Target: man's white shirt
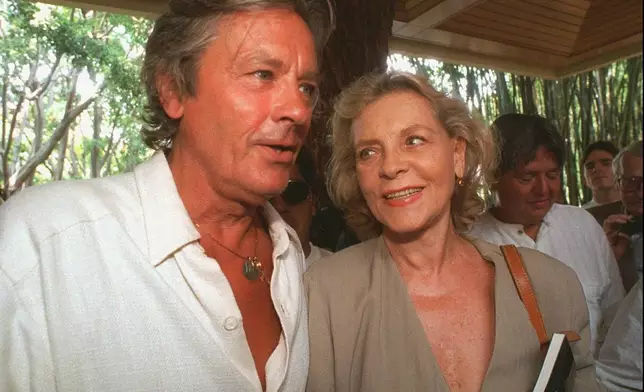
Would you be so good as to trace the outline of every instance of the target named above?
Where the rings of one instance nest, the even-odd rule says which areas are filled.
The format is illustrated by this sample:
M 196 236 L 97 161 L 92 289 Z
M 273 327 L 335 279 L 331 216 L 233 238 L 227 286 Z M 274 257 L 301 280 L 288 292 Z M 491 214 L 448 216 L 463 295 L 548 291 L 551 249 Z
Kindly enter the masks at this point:
M 613 322 L 607 334 L 596 363 L 597 377 L 610 392 L 617 392 L 640 391 L 644 388 L 643 377 L 643 332 L 642 327 L 643 303 L 642 278 L 640 278 L 622 302 Z
M 535 241 L 523 232 L 523 225 L 503 223 L 487 212 L 476 221 L 469 235 L 500 245 L 508 244 L 535 249 L 561 261 L 575 271 L 581 283 L 588 305 L 591 335 L 591 352 L 596 356 L 600 345 L 621 300 L 624 296 L 624 288 L 614 256 L 605 234 L 593 216 L 582 208 L 566 205 L 555 204 L 545 216 Z
M 199 235 L 181 202 L 164 154 L 158 153 L 131 173 L 97 180 L 61 182 L 26 190 L 8 200 L 0 210 L 0 391 L 143 391 L 261 391 L 261 386 L 244 332 L 242 317 L 229 284 L 216 261 L 208 257 L 198 242 Z M 308 369 L 308 339 L 305 301 L 301 278 L 305 266 L 303 253 L 295 234 L 268 202 L 264 210 L 273 244 L 274 273 L 271 282 L 271 295 L 283 329 L 279 343 L 266 364 L 267 391 L 304 391 Z

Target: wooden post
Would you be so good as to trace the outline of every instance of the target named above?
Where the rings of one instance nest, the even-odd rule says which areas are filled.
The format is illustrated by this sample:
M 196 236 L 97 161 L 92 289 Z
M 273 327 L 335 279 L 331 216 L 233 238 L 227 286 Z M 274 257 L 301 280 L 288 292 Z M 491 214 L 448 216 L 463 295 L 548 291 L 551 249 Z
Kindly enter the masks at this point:
M 316 191 L 322 204 L 327 204 L 328 198 L 324 182 L 325 169 L 331 153 L 328 138 L 329 131 L 328 122 L 332 110 L 333 100 L 342 89 L 359 77 L 370 72 L 387 70 L 388 42 L 392 27 L 394 15 L 395 0 L 335 0 L 336 28 L 330 37 L 322 58 L 322 75 L 320 99 L 307 144 L 316 160 L 318 172 L 318 182 Z

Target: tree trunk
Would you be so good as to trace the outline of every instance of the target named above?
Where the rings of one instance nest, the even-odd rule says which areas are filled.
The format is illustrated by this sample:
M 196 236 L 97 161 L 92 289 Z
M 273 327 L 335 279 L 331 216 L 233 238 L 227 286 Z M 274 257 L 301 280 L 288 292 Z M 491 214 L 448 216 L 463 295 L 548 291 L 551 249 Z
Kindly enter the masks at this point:
M 35 119 L 34 126 L 34 137 L 32 145 L 32 150 L 31 155 L 36 154 L 40 149 L 42 145 L 42 141 L 44 129 L 44 118 L 43 101 L 43 97 L 39 96 L 35 101 L 34 110 Z M 27 178 L 25 182 L 25 186 L 28 187 L 33 184 L 34 174 L 36 172 L 32 172 Z
M 388 42 L 394 18 L 394 0 L 335 0 L 336 28 L 331 35 L 322 57 L 320 101 L 313 119 L 308 143 L 317 161 L 319 177 L 316 189 L 322 203 L 328 202 L 324 180 L 324 174 L 330 154 L 327 123 L 332 110 L 332 101 L 341 90 L 362 75 L 375 71 L 387 71 Z
M 94 103 L 94 108 L 93 115 L 94 113 L 93 124 L 93 133 L 91 154 L 90 158 L 91 166 L 91 178 L 95 178 L 99 177 L 100 170 L 99 153 L 99 144 L 101 132 L 101 128 L 103 113 L 100 104 L 100 99 L 97 99 Z
M 496 82 L 497 94 L 499 101 L 499 115 L 516 112 L 516 108 L 512 99 L 511 99 L 509 90 L 506 81 L 505 77 L 505 73 L 496 71 Z
M 524 114 L 539 114 L 535 103 L 533 87 L 533 79 L 529 77 L 523 76 L 518 77 L 519 88 L 520 92 L 523 111 Z

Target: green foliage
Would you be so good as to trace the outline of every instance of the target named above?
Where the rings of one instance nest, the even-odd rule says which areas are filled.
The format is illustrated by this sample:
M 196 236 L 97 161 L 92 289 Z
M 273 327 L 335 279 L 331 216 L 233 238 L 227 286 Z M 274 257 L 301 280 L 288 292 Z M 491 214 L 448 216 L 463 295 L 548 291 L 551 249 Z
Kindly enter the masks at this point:
M 25 186 L 63 178 L 86 178 L 93 174 L 104 175 L 131 169 L 150 154 L 138 136 L 141 123 L 145 95 L 139 77 L 144 45 L 153 23 L 149 20 L 119 15 L 34 3 L 22 0 L 7 0 L 6 12 L 0 14 L 0 60 L 2 72 L 1 97 L 3 110 L 0 152 L 6 152 L 2 157 L 0 188 L 5 198 L 13 191 Z M 74 108 L 84 108 L 79 115 L 69 120 Z M 48 142 L 57 144 L 51 151 L 42 149 Z M 25 170 L 34 162 L 38 164 L 33 171 Z M 37 110 L 37 101 L 42 109 L 42 113 Z M 37 121 L 42 117 L 42 127 Z

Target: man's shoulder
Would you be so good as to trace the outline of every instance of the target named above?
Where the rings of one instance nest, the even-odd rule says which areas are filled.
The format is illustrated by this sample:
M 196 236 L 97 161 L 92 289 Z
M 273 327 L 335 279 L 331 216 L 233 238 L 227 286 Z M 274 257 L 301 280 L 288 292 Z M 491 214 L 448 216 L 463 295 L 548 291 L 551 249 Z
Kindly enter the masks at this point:
M 609 203 L 607 204 L 599 205 L 586 209 L 597 221 L 601 226 L 604 221 L 608 216 L 616 214 L 621 214 L 623 209 L 621 201 Z
M 558 228 L 574 229 L 577 230 L 585 231 L 601 229 L 595 218 L 585 209 L 577 206 L 558 204 L 554 204 L 547 218 L 549 223 L 554 225 Z
M 126 209 L 137 199 L 136 192 L 136 186 L 133 173 L 129 173 L 99 179 L 58 181 L 28 188 L 11 197 L 0 209 L 0 227 L 5 235 L 8 227 L 16 229 L 28 229 L 31 236 L 42 239 L 62 231 L 69 227 L 82 222 L 94 221 L 106 215 L 117 213 L 121 210 Z
M 504 224 L 496 219 L 489 211 L 486 211 L 476 219 L 469 230 L 465 234 L 470 237 L 477 238 L 493 243 L 502 243 L 511 237 L 507 232 L 511 228 L 506 224 Z

